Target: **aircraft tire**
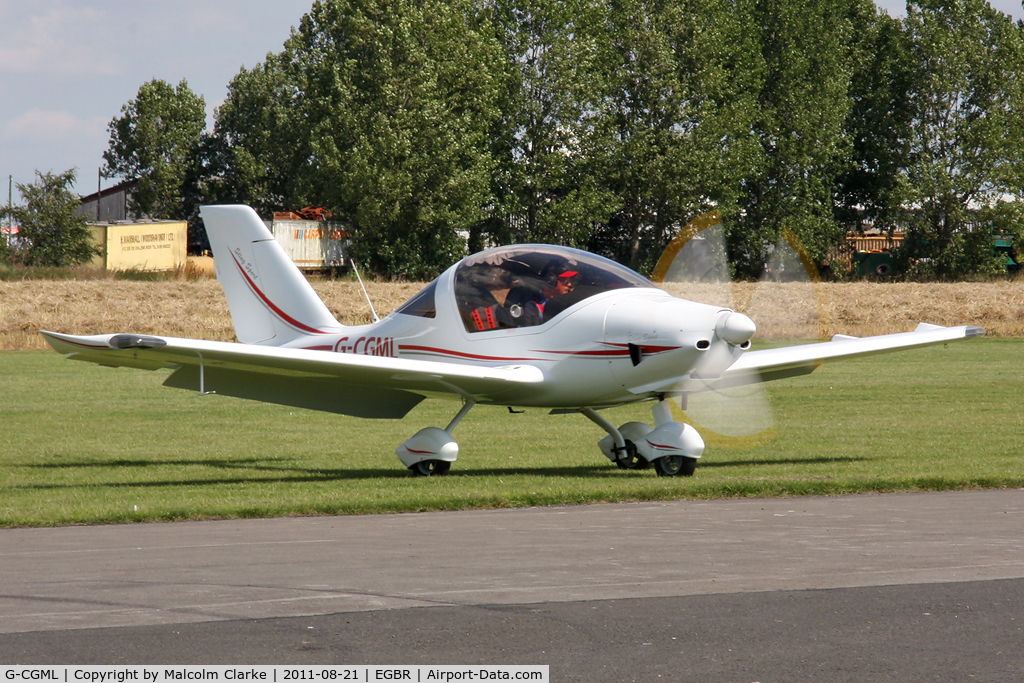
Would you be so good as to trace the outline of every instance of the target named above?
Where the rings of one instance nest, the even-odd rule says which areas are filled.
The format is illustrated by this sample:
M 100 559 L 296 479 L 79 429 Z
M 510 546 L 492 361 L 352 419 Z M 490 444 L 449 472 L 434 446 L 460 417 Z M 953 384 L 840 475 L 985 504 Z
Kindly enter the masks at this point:
M 641 470 L 646 469 L 651 465 L 648 461 L 638 455 L 634 443 L 627 439 L 625 441 L 628 454 L 626 458 L 617 459 L 615 462 L 618 468 L 629 470 Z
M 658 476 L 693 476 L 696 468 L 697 459 L 676 455 L 678 456 L 665 456 L 654 460 L 653 463 Z
M 451 466 L 451 462 L 442 460 L 425 460 L 414 464 L 408 468 L 413 472 L 413 474 L 419 476 L 439 476 L 446 475 L 449 471 Z

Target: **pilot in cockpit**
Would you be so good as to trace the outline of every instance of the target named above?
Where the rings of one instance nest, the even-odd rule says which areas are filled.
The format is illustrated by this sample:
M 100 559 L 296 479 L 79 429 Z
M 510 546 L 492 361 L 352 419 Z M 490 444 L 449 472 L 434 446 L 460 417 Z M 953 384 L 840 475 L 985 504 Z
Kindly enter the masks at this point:
M 558 258 L 546 265 L 539 278 L 521 278 L 510 292 L 505 302 L 505 306 L 516 326 L 530 326 L 540 324 L 553 315 L 545 315 L 545 309 L 555 303 L 555 300 L 571 292 L 578 273 L 570 267 L 565 260 Z
M 592 273 L 583 281 L 582 268 L 574 261 L 563 256 L 544 252 L 517 252 L 509 249 L 509 255 L 493 256 L 481 262 L 462 264 L 456 272 L 454 288 L 459 311 L 467 330 L 471 332 L 536 326 L 556 317 L 564 310 L 585 298 L 603 290 L 603 286 L 596 286 Z

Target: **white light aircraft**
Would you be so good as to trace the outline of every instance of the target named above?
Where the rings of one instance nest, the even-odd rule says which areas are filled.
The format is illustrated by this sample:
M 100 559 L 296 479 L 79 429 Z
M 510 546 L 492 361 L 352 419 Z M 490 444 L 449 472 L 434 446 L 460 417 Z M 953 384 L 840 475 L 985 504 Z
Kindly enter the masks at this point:
M 683 399 L 692 394 L 806 374 L 826 361 L 924 346 L 984 335 L 982 327 L 920 325 L 912 332 L 861 338 L 838 336 L 827 342 L 749 351 L 756 328 L 750 317 L 730 309 L 675 298 L 626 267 L 584 251 L 554 246 L 530 245 L 496 247 L 459 261 L 385 319 L 359 326 L 340 325 L 253 210 L 246 206 L 208 206 L 201 210 L 239 344 L 126 333 L 86 336 L 42 332 L 54 349 L 75 359 L 111 366 L 172 370 L 164 385 L 366 418 L 401 418 L 425 398 L 447 398 L 463 402 L 448 426 L 423 428 L 395 450 L 404 466 L 419 475 L 445 474 L 460 451 L 452 432 L 476 403 L 581 413 L 608 432 L 598 445 L 605 456 L 624 469 L 641 469 L 653 464 L 658 476 L 692 475 L 705 446 L 695 427 L 674 420 L 668 398 Z M 617 428 L 600 413 L 601 409 L 643 401 L 653 403 L 653 426 L 632 421 Z

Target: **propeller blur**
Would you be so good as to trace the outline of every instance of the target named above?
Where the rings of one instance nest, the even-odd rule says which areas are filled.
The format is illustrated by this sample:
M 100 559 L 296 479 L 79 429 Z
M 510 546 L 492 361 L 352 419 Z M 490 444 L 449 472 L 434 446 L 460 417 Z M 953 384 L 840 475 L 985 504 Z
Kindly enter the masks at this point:
M 423 428 L 395 450 L 402 464 L 418 475 L 444 474 L 459 454 L 452 432 L 476 403 L 579 412 L 608 432 L 598 447 L 619 468 L 642 469 L 652 465 L 661 476 L 692 475 L 705 446 L 696 428 L 674 419 L 668 399 L 809 373 L 824 361 L 924 346 L 983 335 L 983 328 L 921 325 L 913 332 L 862 338 L 838 337 L 829 342 L 750 351 L 757 327 L 750 317 L 728 308 L 673 297 L 630 269 L 585 251 L 546 245 L 501 246 L 462 259 L 384 319 L 367 326 L 340 325 L 251 208 L 245 206 L 207 206 L 202 213 L 239 343 L 123 333 L 89 336 L 42 332 L 53 348 L 71 358 L 111 366 L 172 370 L 164 385 L 367 418 L 401 418 L 426 397 L 454 399 L 463 403 L 447 426 Z M 599 412 L 606 407 L 651 401 L 653 426 L 633 421 L 617 428 Z
M 734 301 L 746 300 L 744 311 L 757 320 L 758 340 L 779 339 L 805 340 L 823 338 L 817 287 L 820 277 L 815 263 L 794 233 L 786 228 L 769 251 L 762 276 L 754 287 L 731 282 L 724 227 L 716 210 L 694 219 L 680 230 L 663 252 L 650 278 L 676 297 L 731 309 L 736 308 Z M 722 449 L 746 449 L 777 437 L 768 394 L 759 383 L 740 386 L 689 394 L 684 413 L 679 413 L 679 420 L 695 425 L 707 443 Z M 748 295 L 739 294 L 744 289 Z

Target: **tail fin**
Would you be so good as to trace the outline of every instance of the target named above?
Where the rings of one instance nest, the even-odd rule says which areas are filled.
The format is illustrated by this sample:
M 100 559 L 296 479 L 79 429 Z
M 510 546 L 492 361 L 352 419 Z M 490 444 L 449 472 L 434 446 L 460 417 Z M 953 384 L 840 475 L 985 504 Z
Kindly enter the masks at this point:
M 216 273 L 227 299 L 237 338 L 244 343 L 272 345 L 281 345 L 302 336 L 335 332 L 342 328 L 255 212 L 248 205 L 204 206 L 201 211 L 215 260 Z

